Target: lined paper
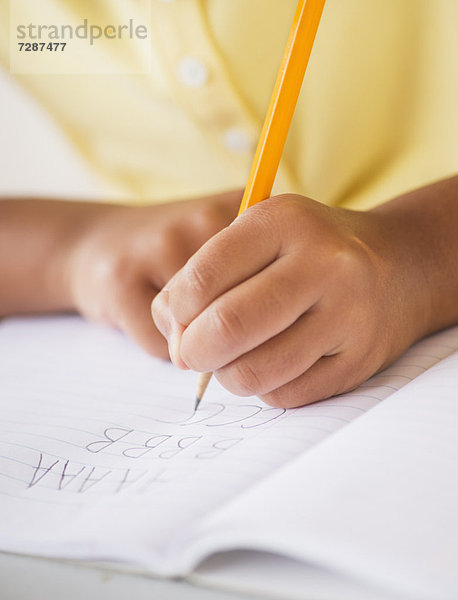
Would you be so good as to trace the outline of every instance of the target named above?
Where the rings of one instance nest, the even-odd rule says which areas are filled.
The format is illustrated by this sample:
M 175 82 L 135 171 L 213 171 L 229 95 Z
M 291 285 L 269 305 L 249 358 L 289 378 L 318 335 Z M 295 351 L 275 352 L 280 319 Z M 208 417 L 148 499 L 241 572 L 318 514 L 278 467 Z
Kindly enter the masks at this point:
M 0 411 L 0 549 L 68 557 L 95 558 L 132 561 L 160 570 L 160 557 L 166 547 L 182 537 L 188 527 L 229 502 L 246 489 L 253 488 L 279 468 L 351 422 L 453 351 L 458 346 L 458 329 L 446 331 L 416 345 L 394 365 L 352 392 L 309 407 L 287 411 L 268 407 L 256 398 L 239 398 L 225 391 L 214 380 L 197 414 L 192 411 L 196 374 L 175 370 L 169 363 L 148 357 L 120 333 L 88 323 L 77 317 L 49 317 L 37 319 L 11 319 L 0 324 Z
M 458 597 L 458 435 L 458 351 L 449 356 L 365 415 L 297 459 L 253 490 L 198 525 L 189 533 L 187 561 L 196 564 L 202 556 L 223 549 L 244 548 L 270 551 L 340 573 L 361 583 L 372 584 L 404 598 L 454 600 Z M 251 585 L 256 585 L 259 593 L 268 592 L 259 568 L 251 573 Z M 297 592 L 307 586 L 307 580 L 296 573 L 296 580 L 291 582 Z M 237 581 L 238 567 L 221 576 Z M 209 569 L 209 578 L 215 584 L 219 574 Z M 198 581 L 206 581 L 204 568 Z

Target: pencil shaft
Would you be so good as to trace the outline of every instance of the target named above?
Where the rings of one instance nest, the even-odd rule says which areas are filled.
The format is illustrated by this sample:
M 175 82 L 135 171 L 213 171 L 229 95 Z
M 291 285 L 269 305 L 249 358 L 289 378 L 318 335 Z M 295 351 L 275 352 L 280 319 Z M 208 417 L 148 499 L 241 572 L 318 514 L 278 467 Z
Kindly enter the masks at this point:
M 316 35 L 324 6 L 326 0 L 299 0 L 283 57 L 263 126 L 247 183 L 239 210 L 239 215 L 249 207 L 269 197 L 272 189 L 301 87 Z M 197 410 L 211 377 L 212 373 L 203 373 L 199 377 L 195 409 Z
M 303 80 L 324 6 L 326 0 L 299 0 L 287 43 L 264 123 L 239 211 L 239 215 L 250 206 L 269 197 L 272 189 Z
M 200 403 L 212 376 L 211 372 L 207 373 L 200 373 L 199 376 L 196 394 L 195 410 L 197 410 Z

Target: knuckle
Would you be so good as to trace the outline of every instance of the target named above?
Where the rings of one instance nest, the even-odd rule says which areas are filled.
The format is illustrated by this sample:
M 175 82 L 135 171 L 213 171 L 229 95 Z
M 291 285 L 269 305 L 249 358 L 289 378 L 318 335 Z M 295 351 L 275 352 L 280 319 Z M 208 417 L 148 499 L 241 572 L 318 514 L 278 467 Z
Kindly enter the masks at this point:
M 304 213 L 303 199 L 299 196 L 288 194 L 283 194 L 269 199 L 254 206 L 252 216 L 256 221 L 261 234 L 273 239 L 283 240 L 290 237 L 292 233 L 297 234 L 301 229 L 301 223 Z
M 275 205 L 271 199 L 266 200 L 256 204 L 241 214 L 239 219 L 238 219 L 233 223 L 244 224 L 244 223 L 249 224 L 253 231 L 256 231 L 256 235 L 261 235 L 272 236 L 277 230 L 278 225 L 280 221 L 276 216 Z
M 261 390 L 261 379 L 253 367 L 246 361 L 242 361 L 237 364 L 235 372 L 235 376 L 239 387 L 243 393 L 243 395 L 257 395 Z
M 194 260 L 190 260 L 185 265 L 182 273 L 186 288 L 187 293 L 191 294 L 194 296 L 199 297 L 205 295 L 209 285 L 208 271 L 203 264 L 199 263 L 199 264 Z
M 282 194 L 271 199 L 272 205 L 272 209 L 276 215 L 277 212 L 280 218 L 286 220 L 286 222 L 296 222 L 304 213 L 306 199 L 301 196 L 293 194 Z
M 244 329 L 239 314 L 226 302 L 216 302 L 213 306 L 211 312 L 211 317 L 212 327 L 216 333 L 217 338 L 225 345 L 230 346 L 235 344 L 243 337 Z
M 335 250 L 332 259 L 330 271 L 331 275 L 338 284 L 342 294 L 346 293 L 348 297 L 355 299 L 357 294 L 370 295 L 374 294 L 380 284 L 380 279 L 377 270 L 372 267 L 370 263 L 370 257 L 355 244 L 351 243 Z M 360 318 L 364 318 L 364 314 L 360 314 Z M 355 310 L 358 304 L 354 304 Z
M 286 409 L 295 407 L 301 404 L 295 400 L 291 396 L 286 387 L 283 386 L 266 394 L 260 396 L 263 401 L 267 404 L 273 407 L 278 408 Z
M 170 309 L 175 318 L 185 326 L 189 325 L 194 318 L 205 309 L 208 304 L 208 299 L 214 286 L 214 282 L 217 278 L 213 268 L 209 261 L 201 257 L 193 256 L 172 279 L 167 286 L 169 293 L 169 301 Z
M 348 235 L 333 236 L 328 245 L 328 255 L 330 259 L 330 264 L 336 271 L 347 274 L 355 274 L 359 273 L 363 270 L 367 276 L 370 271 L 370 264 L 374 261 L 373 253 L 367 244 L 355 234 L 346 234 Z
M 230 391 L 241 396 L 247 396 L 258 395 L 262 388 L 262 379 L 253 366 L 251 366 L 247 360 L 239 360 L 226 367 L 219 370 L 217 374 L 220 381 Z
M 358 262 L 358 254 L 357 249 L 350 244 L 340 243 L 329 244 L 330 246 L 328 253 L 333 267 L 336 271 L 349 273 L 347 272 L 354 269 Z

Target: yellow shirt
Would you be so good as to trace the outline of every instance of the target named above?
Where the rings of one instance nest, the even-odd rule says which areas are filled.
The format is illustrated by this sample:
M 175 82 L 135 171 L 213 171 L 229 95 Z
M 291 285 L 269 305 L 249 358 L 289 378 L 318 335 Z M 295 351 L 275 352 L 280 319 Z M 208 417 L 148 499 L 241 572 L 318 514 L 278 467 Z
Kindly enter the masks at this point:
M 293 15 L 297 0 L 151 0 L 149 28 L 151 63 L 148 74 L 23 74 L 15 76 L 52 114 L 93 167 L 134 200 L 155 202 L 211 193 L 244 186 Z M 327 0 L 275 187 L 276 192 L 296 191 L 331 205 L 366 209 L 395 195 L 458 171 L 458 1 L 450 0 Z M 67 12 L 68 18 L 109 21 L 119 3 L 99 0 L 39 0 L 42 22 L 50 21 L 56 7 Z M 108 54 L 111 61 L 122 61 L 128 56 L 135 72 L 135 60 L 144 63 L 145 56 L 133 56 L 128 41 L 124 42 L 125 57 L 117 44 L 95 43 L 90 51 Z M 8 39 L 13 35 L 8 18 L 8 0 L 0 0 L 0 59 L 8 69 Z M 140 11 L 141 0 L 123 0 L 122 5 Z

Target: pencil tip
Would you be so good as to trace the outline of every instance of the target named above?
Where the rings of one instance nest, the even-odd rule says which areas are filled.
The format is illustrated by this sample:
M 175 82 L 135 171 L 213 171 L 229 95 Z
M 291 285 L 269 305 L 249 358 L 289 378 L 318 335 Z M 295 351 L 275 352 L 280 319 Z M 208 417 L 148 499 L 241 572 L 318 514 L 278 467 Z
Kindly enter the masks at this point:
M 195 402 L 195 406 L 194 411 L 196 412 L 200 404 L 201 400 L 202 399 L 197 396 L 196 397 Z

